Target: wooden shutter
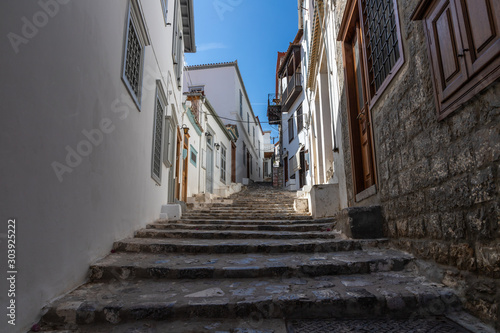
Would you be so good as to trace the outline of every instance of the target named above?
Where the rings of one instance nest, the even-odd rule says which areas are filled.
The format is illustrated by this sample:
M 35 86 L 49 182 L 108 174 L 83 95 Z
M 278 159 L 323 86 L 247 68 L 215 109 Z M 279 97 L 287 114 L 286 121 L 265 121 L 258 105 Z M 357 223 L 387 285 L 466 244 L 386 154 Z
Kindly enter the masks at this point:
M 456 9 L 451 0 L 442 0 L 438 2 L 437 6 L 426 22 L 430 46 L 436 88 L 439 101 L 441 104 L 445 101 L 467 81 L 467 74 L 465 60 L 463 53 L 464 48 L 461 40 L 459 26 Z
M 500 47 L 500 1 L 496 0 L 456 0 L 458 17 L 461 22 L 460 26 L 462 35 L 464 40 L 464 48 L 469 51 L 464 52 L 466 61 L 469 68 L 469 75 L 471 76 L 479 72 L 483 67 L 487 65 L 499 55 Z

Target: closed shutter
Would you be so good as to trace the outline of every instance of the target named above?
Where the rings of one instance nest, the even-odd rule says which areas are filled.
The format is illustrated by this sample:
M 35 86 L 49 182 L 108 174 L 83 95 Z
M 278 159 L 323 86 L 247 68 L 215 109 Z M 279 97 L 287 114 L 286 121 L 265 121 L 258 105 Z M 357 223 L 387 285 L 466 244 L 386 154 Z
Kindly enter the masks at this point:
M 465 58 L 470 69 L 470 77 L 478 72 L 500 54 L 500 1 L 496 0 L 460 0 L 457 4 L 457 11 L 459 16 L 461 32 L 464 37 L 464 46 L 467 51 L 465 52 Z
M 426 23 L 429 34 L 430 50 L 433 59 L 432 63 L 435 75 L 437 93 L 440 104 L 444 102 L 467 81 L 467 76 L 465 60 L 463 56 L 463 47 L 460 35 L 459 26 L 456 9 L 451 0 L 441 0 Z

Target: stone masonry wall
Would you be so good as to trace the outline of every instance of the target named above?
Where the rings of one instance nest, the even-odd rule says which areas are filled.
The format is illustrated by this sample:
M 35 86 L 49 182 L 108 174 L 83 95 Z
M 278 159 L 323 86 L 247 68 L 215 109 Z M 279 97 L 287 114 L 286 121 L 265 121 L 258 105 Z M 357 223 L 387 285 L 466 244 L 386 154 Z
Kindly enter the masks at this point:
M 371 110 L 377 163 L 378 187 L 387 225 L 387 231 L 394 244 L 424 260 L 432 260 L 443 268 L 440 278 L 444 283 L 459 289 L 464 296 L 465 306 L 469 311 L 487 321 L 494 323 L 500 328 L 500 195 L 500 84 L 498 80 L 441 122 L 437 121 L 430 67 L 422 21 L 409 21 L 418 1 L 398 0 L 398 6 L 405 59 L 405 63 L 381 98 Z M 349 202 L 354 201 L 346 106 L 346 95 L 343 89 L 342 104 L 343 139 Z M 337 1 L 337 26 L 341 20 L 346 1 Z M 344 85 L 344 73 L 339 73 L 341 89 Z M 339 68 L 343 68 L 341 54 Z

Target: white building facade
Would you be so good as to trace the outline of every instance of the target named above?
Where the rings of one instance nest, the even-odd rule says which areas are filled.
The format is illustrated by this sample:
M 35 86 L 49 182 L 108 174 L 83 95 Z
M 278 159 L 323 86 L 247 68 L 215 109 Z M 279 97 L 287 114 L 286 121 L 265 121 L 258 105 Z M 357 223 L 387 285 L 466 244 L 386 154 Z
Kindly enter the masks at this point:
M 264 141 L 258 118 L 254 114 L 237 62 L 192 66 L 188 66 L 185 75 L 184 92 L 203 90 L 206 96 L 210 101 L 222 121 L 227 125 L 236 125 L 239 136 L 236 145 L 235 165 L 236 171 L 236 182 L 241 183 L 246 178 L 256 182 L 263 182 Z
M 175 157 L 182 110 L 182 88 L 184 52 L 195 52 L 192 0 L 65 1 L 59 0 L 33 1 L 9 1 L 3 5 L 1 32 L 3 36 L 0 57 L 2 65 L 2 88 L 0 94 L 5 112 L 1 112 L 2 142 L 0 173 L 8 177 L 2 177 L 0 208 L 3 221 L 13 217 L 17 222 L 17 309 L 16 326 L 0 327 L 1 332 L 26 332 L 38 318 L 44 305 L 54 298 L 74 288 L 85 281 L 90 263 L 110 252 L 113 241 L 134 235 L 134 231 L 157 219 L 162 205 L 175 201 Z M 8 290 L 5 279 L 1 284 L 2 290 Z M 7 253 L 2 239 L 2 250 Z

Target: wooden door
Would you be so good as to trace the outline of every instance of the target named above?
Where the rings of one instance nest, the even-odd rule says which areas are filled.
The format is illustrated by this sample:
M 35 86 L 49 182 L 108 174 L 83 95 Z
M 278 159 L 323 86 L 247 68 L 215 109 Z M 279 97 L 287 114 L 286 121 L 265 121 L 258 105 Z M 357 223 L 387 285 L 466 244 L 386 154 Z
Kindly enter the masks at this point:
M 353 49 L 354 80 L 356 99 L 355 110 L 357 126 L 359 127 L 359 141 L 362 165 L 363 189 L 365 189 L 375 184 L 374 176 L 373 159 L 371 139 L 369 112 L 367 100 L 366 87 L 365 73 L 363 67 L 362 50 L 361 46 L 362 38 L 358 24 L 352 43 Z
M 206 164 L 206 192 L 209 193 L 213 193 L 213 152 L 212 147 L 208 144 L 207 143 Z
M 182 136 L 180 132 L 179 128 L 177 128 L 177 132 L 176 159 L 175 183 L 175 197 L 178 201 L 179 200 L 181 199 L 180 194 L 181 185 L 180 170 L 180 164 L 182 153 Z
M 184 138 L 184 146 L 183 144 L 184 149 L 187 153 L 185 158 L 183 160 L 182 181 L 182 201 L 187 202 L 187 194 L 188 174 L 189 153 L 189 135 L 185 133 Z M 184 158 L 184 153 L 183 156 Z
M 247 153 L 247 160 L 246 158 L 247 164 L 247 178 L 250 178 L 250 166 L 251 168 L 250 162 L 251 164 L 250 158 L 250 154 L 247 150 L 246 155 Z
M 305 180 L 306 172 L 306 167 L 305 154 L 304 150 L 301 150 L 299 156 L 300 160 L 299 179 L 299 185 L 301 189 L 306 183 L 306 178 Z
M 232 146 L 231 153 L 231 182 L 236 183 L 236 146 L 234 142 L 231 142 L 231 148 Z

